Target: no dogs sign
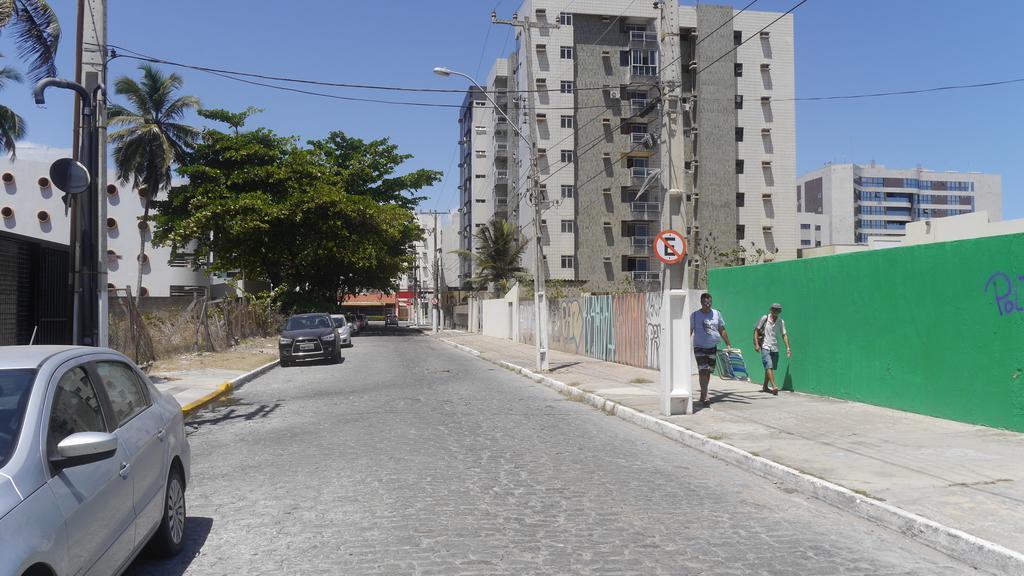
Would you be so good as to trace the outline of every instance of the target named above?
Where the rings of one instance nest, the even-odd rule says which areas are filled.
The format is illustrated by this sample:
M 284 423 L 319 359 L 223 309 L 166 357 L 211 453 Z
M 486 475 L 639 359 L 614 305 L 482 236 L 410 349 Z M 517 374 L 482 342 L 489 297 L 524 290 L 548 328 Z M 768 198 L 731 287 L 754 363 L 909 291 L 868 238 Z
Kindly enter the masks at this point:
M 665 230 L 658 234 L 654 241 L 654 249 L 656 257 L 667 265 L 673 265 L 682 262 L 686 254 L 686 242 L 682 235 L 678 232 L 673 230 Z

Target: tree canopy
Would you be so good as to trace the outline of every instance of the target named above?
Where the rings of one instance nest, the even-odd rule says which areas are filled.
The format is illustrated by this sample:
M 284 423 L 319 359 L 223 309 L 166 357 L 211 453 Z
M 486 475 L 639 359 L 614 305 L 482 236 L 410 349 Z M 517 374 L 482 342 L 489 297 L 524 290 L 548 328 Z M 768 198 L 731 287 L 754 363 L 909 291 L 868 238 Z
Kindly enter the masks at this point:
M 395 177 L 394 173 L 409 156 L 397 154 L 397 148 L 385 139 L 367 143 L 338 131 L 302 147 L 295 138 L 281 136 L 262 128 L 233 134 L 207 129 L 181 165 L 180 172 L 189 183 L 173 188 L 165 201 L 158 202 L 154 242 L 181 248 L 194 246 L 196 254 L 214 254 L 207 266 L 211 272 L 241 271 L 249 279 L 266 279 L 274 288 L 284 286 L 283 305 L 289 309 L 324 309 L 334 306 L 338 294 L 350 294 L 365 290 L 393 290 L 397 279 L 414 263 L 408 247 L 423 235 L 411 211 L 417 200 L 412 193 L 439 180 L 440 172 L 423 169 Z M 222 115 L 235 129 L 238 118 Z

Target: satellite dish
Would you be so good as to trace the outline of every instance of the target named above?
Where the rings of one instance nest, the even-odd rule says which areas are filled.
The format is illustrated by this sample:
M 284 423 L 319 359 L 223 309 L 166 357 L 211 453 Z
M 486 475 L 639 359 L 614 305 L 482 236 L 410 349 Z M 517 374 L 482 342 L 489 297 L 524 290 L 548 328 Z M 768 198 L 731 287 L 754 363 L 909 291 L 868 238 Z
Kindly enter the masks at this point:
M 71 158 L 62 158 L 52 162 L 49 172 L 51 182 L 60 190 L 70 195 L 76 195 L 84 192 L 88 189 L 90 182 L 90 174 L 85 166 Z

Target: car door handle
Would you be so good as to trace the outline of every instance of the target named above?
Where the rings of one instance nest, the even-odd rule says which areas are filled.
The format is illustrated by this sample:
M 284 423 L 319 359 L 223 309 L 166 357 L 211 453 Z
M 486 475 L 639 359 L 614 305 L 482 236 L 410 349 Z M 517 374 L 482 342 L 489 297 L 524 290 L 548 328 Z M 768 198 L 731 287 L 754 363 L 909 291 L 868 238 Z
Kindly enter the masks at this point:
M 160 428 L 157 432 L 156 435 L 159 440 L 162 441 L 164 440 L 166 434 L 164 428 Z
M 123 479 L 127 479 L 130 471 L 130 465 L 126 462 L 122 462 L 120 469 L 119 474 Z

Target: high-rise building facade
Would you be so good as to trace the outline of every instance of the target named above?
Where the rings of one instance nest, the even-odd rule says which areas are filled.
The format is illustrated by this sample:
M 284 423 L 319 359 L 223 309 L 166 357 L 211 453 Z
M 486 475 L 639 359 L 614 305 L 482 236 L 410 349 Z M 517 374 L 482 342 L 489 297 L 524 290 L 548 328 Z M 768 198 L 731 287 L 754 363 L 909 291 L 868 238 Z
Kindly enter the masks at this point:
M 650 246 L 659 229 L 664 192 L 659 175 L 662 136 L 659 80 L 669 65 L 679 69 L 682 95 L 687 105 L 684 151 L 678 151 L 686 168 L 685 196 L 691 254 L 703 253 L 709 261 L 690 260 L 694 266 L 715 267 L 720 253 L 740 248 L 747 251 L 762 250 L 780 259 L 796 257 L 795 125 L 792 17 L 787 15 L 772 25 L 779 13 L 741 12 L 717 6 L 678 7 L 680 58 L 673 62 L 662 62 L 657 27 L 660 11 L 648 3 L 629 3 L 613 0 L 581 0 L 571 3 L 571 12 L 560 12 L 566 3 L 553 0 L 527 0 L 516 13 L 516 49 L 507 58 L 509 114 L 528 138 L 536 142 L 541 202 L 541 237 L 545 258 L 543 268 L 547 278 L 578 281 L 594 292 L 617 288 L 626 280 L 643 289 L 657 286 L 660 267 Z M 512 133 L 509 141 L 507 217 L 533 242 L 535 216 L 530 187 L 530 146 Z M 533 271 L 534 250 L 529 250 L 524 265 Z
M 865 165 L 849 164 L 829 164 L 820 169 L 800 177 L 797 184 L 798 236 L 801 249 L 820 246 L 876 243 L 903 237 L 908 222 L 953 216 L 984 210 L 994 222 L 1001 219 L 1001 179 L 999 175 L 916 169 L 893 169 L 873 164 Z

